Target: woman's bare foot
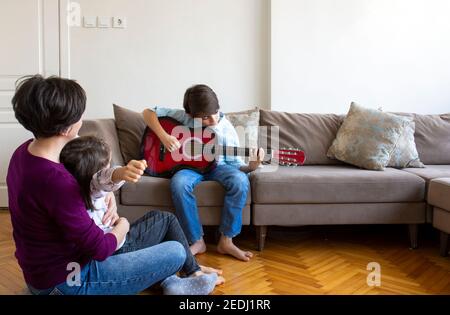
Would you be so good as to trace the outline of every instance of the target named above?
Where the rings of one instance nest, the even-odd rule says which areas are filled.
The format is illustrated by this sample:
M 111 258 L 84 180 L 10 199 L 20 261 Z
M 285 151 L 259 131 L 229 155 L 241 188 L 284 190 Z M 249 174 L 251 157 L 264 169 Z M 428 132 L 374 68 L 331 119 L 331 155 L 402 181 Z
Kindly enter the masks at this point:
M 201 238 L 201 239 L 197 241 L 190 246 L 190 250 L 193 256 L 194 255 L 201 254 L 206 252 L 206 245 L 203 238 Z
M 217 273 L 218 275 L 222 275 L 223 271 L 220 269 L 216 269 L 214 268 L 201 265 L 200 264 L 201 271 L 206 274 L 213 273 Z
M 217 277 L 216 286 L 218 285 L 221 285 L 225 283 L 225 278 L 221 276 L 219 276 Z
M 201 267 L 201 270 L 196 272 L 195 273 L 191 275 L 191 277 L 195 277 L 207 274 L 217 273 L 217 279 L 215 283 L 216 286 L 225 283 L 225 278 L 221 276 L 222 272 L 222 270 L 218 270 L 213 268 L 203 266 L 199 266 Z
M 217 251 L 222 254 L 227 254 L 232 256 L 240 260 L 248 262 L 253 256 L 253 252 L 252 254 L 250 251 L 244 251 L 238 248 L 232 241 L 232 239 L 227 237 L 223 235 L 221 235 L 219 242 L 217 246 Z

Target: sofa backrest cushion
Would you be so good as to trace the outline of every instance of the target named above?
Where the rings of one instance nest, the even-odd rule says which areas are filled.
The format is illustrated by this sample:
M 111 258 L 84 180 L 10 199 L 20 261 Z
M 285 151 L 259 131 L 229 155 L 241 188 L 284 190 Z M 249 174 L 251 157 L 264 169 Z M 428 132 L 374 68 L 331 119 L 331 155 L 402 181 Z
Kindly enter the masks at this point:
M 79 132 L 80 136 L 90 135 L 95 136 L 102 139 L 108 143 L 111 149 L 112 157 L 111 165 L 122 165 L 124 164 L 119 143 L 114 119 L 97 119 L 95 120 L 83 120 L 83 124 Z
M 340 161 L 331 159 L 326 156 L 328 150 L 336 136 L 337 132 L 343 122 L 344 115 L 328 114 L 311 114 L 289 113 L 264 110 L 260 110 L 260 126 L 267 126 L 279 126 L 279 148 L 285 147 L 304 148 L 306 155 L 305 165 L 324 165 L 343 164 Z M 273 141 L 273 136 L 270 130 L 264 133 L 262 128 L 259 133 L 259 144 L 264 147 L 266 143 L 270 149 L 270 145 Z
M 450 164 L 450 113 L 446 114 L 436 115 L 425 115 L 413 114 L 416 126 L 415 137 L 416 146 L 421 160 L 424 164 L 435 165 L 441 165 Z
M 140 158 L 140 150 L 142 138 L 146 127 L 142 114 L 119 106 L 114 104 L 113 107 L 116 124 L 117 131 L 120 147 L 122 154 L 124 162 L 127 163 L 131 160 Z

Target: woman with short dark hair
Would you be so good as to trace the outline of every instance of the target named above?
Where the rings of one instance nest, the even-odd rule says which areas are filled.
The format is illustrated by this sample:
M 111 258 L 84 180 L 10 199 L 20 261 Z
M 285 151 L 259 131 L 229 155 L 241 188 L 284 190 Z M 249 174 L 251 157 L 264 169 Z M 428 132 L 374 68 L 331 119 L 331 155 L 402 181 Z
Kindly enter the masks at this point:
M 35 138 L 27 141 L 17 148 L 10 161 L 7 178 L 9 206 L 13 228 L 13 234 L 16 245 L 16 256 L 21 267 L 27 284 L 33 294 L 135 294 L 164 279 L 170 279 L 169 283 L 172 287 L 179 286 L 180 282 L 172 276 L 184 266 L 186 259 L 186 248 L 178 241 L 154 242 L 150 245 L 151 234 L 144 246 L 137 246 L 125 253 L 113 255 L 119 243 L 123 240 L 131 227 L 125 218 L 119 218 L 115 210 L 111 211 L 105 221 L 111 220 L 114 229 L 106 233 L 94 223 L 89 216 L 77 181 L 60 162 L 60 154 L 63 148 L 68 142 L 76 137 L 82 124 L 81 118 L 86 106 L 86 95 L 81 86 L 73 80 L 52 77 L 46 79 L 39 75 L 21 79 L 12 101 L 17 120 L 28 130 L 32 132 Z M 172 224 L 175 216 L 159 214 L 146 221 L 146 226 L 153 229 L 154 233 L 163 233 L 164 225 Z M 113 197 L 113 209 L 117 209 Z M 150 231 L 142 228 L 142 233 Z M 187 292 L 175 290 L 171 292 Z

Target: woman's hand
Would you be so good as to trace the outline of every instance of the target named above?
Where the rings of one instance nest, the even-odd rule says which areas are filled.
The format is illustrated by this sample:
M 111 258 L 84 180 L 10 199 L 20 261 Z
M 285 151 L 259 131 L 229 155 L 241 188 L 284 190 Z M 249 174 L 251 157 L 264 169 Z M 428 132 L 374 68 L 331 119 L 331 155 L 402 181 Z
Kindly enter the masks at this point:
M 117 223 L 111 231 L 110 233 L 111 233 L 116 236 L 117 241 L 117 245 L 120 245 L 123 241 L 130 228 L 130 225 L 127 219 L 123 217 L 122 217 L 117 220 Z
M 102 222 L 105 226 L 110 221 L 109 226 L 114 226 L 116 222 L 119 218 L 117 211 L 116 199 L 115 198 L 114 193 L 110 192 L 105 198 L 105 202 L 107 206 L 107 210 L 104 215 L 102 221 Z

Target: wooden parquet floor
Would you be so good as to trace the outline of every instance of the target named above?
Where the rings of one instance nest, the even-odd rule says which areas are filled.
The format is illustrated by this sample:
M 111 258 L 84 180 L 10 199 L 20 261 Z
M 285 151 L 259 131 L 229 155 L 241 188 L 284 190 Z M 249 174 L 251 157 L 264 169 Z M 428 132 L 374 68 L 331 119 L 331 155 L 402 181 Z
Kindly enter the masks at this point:
M 404 294 L 450 294 L 450 258 L 439 257 L 438 233 L 429 226 L 421 227 L 419 237 L 419 250 L 408 250 L 408 235 L 406 226 L 379 226 L 331 226 L 297 227 L 293 228 L 279 227 L 270 228 L 265 249 L 261 252 L 254 251 L 254 229 L 246 226 L 236 242 L 241 248 L 253 250 L 255 257 L 249 262 L 242 262 L 215 252 L 213 242 L 209 242 L 207 253 L 197 256 L 201 264 L 223 269 L 226 283 L 216 288 L 213 294 L 252 294 L 256 295 L 273 294 Z M 22 294 L 26 292 L 22 274 L 14 256 L 15 247 L 12 238 L 12 230 L 8 212 L 0 211 L 0 294 Z M 377 262 L 381 268 L 381 286 L 373 287 L 367 285 L 367 277 L 372 270 L 367 270 L 367 265 L 371 262 Z M 148 290 L 143 294 L 156 294 L 157 290 Z

